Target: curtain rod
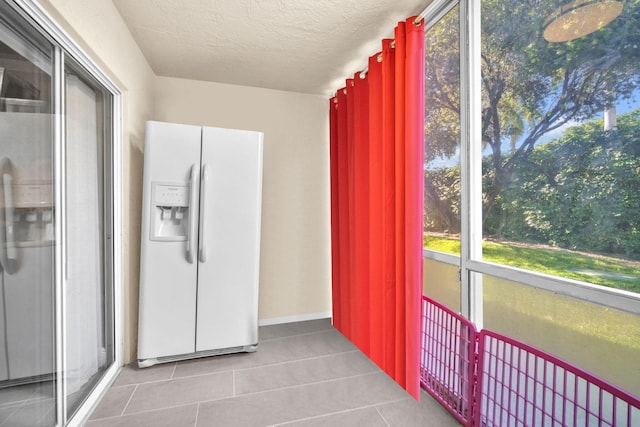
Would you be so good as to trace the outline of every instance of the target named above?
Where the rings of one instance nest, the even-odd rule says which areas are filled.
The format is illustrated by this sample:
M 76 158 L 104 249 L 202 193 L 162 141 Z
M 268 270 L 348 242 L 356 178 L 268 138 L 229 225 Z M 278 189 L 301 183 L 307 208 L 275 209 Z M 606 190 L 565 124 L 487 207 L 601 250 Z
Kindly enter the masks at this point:
M 433 0 L 430 4 L 425 7 L 422 12 L 419 13 L 413 21 L 414 25 L 417 25 L 428 16 L 431 18 L 427 21 L 425 21 L 425 28 L 436 22 L 458 3 L 457 1 L 445 0 Z M 359 72 L 359 77 L 363 80 L 368 70 L 368 64 Z M 381 62 L 381 56 L 379 56 L 377 61 Z

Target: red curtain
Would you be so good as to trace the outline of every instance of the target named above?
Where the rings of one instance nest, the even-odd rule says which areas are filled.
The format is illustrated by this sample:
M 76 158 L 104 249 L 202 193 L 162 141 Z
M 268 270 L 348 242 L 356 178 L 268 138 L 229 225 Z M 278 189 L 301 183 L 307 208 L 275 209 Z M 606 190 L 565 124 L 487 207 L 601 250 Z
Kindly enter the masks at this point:
M 393 40 L 383 40 L 381 53 L 369 57 L 367 76 L 356 73 L 330 102 L 330 138 L 333 322 L 336 327 L 413 396 L 419 400 L 420 306 L 422 291 L 422 265 L 424 122 L 424 27 L 422 21 L 415 25 L 413 17 L 397 25 Z

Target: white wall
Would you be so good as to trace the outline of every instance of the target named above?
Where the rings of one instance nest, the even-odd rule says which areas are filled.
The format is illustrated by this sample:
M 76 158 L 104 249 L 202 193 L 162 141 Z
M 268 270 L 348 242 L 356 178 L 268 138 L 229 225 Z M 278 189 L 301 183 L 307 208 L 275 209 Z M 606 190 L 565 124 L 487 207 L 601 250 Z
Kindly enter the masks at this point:
M 140 228 L 142 185 L 144 122 L 151 119 L 202 125 L 258 130 L 265 132 L 260 310 L 259 317 L 264 322 L 316 317 L 330 311 L 330 263 L 328 135 L 328 100 L 320 96 L 160 77 L 156 77 L 131 35 L 111 0 L 40 0 L 42 5 L 51 15 L 122 90 L 124 106 L 123 129 L 123 165 L 124 307 L 125 318 L 124 357 L 126 363 L 136 359 L 139 276 Z
M 264 150 L 263 204 L 259 316 L 263 323 L 287 319 L 316 317 L 331 310 L 330 271 L 328 100 L 321 96 L 164 77 L 158 77 L 156 81 L 154 119 L 162 121 L 263 131 L 265 135 Z
M 128 30 L 111 0 L 41 0 L 40 3 L 54 19 L 84 50 L 118 86 L 123 93 L 123 178 L 123 227 L 124 311 L 125 318 L 124 349 L 125 363 L 135 359 L 137 338 L 140 225 L 144 129 L 144 121 L 152 119 L 153 103 L 153 92 L 155 75 Z

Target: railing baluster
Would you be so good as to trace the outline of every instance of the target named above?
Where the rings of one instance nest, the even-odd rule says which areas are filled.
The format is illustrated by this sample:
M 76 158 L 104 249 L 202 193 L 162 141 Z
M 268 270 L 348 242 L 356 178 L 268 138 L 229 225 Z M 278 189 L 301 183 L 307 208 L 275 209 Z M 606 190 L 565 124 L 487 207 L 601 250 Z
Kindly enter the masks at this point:
M 423 348 L 421 372 L 421 385 L 463 425 L 475 427 L 545 425 L 578 425 L 580 412 L 584 410 L 584 426 L 590 426 L 590 419 L 597 419 L 599 426 L 632 427 L 634 413 L 640 413 L 640 400 L 635 396 L 569 363 L 526 344 L 491 331 L 483 330 L 479 333 L 473 324 L 463 317 L 427 297 L 423 297 Z M 622 404 L 626 405 L 626 422 L 617 415 Z M 569 405 L 573 405 L 573 419 L 569 419 Z M 597 405 L 591 405 L 591 398 L 597 399 Z M 585 390 L 579 389 L 582 381 L 585 385 Z M 573 386 L 569 384 L 569 378 L 573 376 Z M 579 403 L 584 397 L 584 409 Z M 529 384 L 532 380 L 533 384 L 531 394 Z M 548 402 L 548 390 L 552 401 Z M 573 388 L 573 397 L 568 391 Z M 540 374 L 539 363 L 543 364 Z M 604 402 L 609 394 L 611 399 Z M 557 390 L 561 382 L 562 390 Z

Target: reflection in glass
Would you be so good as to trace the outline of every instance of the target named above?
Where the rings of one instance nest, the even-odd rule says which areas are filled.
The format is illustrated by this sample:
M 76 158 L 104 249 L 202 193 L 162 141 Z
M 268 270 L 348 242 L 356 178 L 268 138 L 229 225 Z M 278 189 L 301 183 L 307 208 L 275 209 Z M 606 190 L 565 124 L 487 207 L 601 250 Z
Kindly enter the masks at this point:
M 111 240 L 107 238 L 110 228 L 109 206 L 105 184 L 111 180 L 104 175 L 110 169 L 104 165 L 108 158 L 110 119 L 109 114 L 111 97 L 106 91 L 76 64 L 67 63 L 65 80 L 66 122 L 66 184 L 67 264 L 65 336 L 67 349 L 65 371 L 67 399 L 67 416 L 70 417 L 84 400 L 114 360 L 112 324 L 112 287 L 108 276 Z
M 640 371 L 636 368 L 638 355 L 640 351 L 640 317 L 635 315 L 588 302 L 481 274 L 483 285 L 484 328 L 500 333 L 531 345 L 563 359 L 584 369 L 636 395 L 640 395 Z
M 53 46 L 26 27 L 24 21 L 5 6 L 0 6 L 0 142 L 0 419 L 8 426 L 50 426 L 56 423 L 55 399 L 54 294 L 54 220 L 52 104 L 52 92 Z
M 460 68 L 459 39 L 459 9 L 457 5 L 434 25 L 426 30 L 425 37 L 425 205 L 425 248 L 459 254 L 460 212 L 460 158 L 459 154 L 460 134 Z
M 548 42 L 543 36 L 543 22 L 558 7 L 555 1 L 535 1 L 502 0 L 482 2 L 482 87 L 483 213 L 484 259 L 523 268 L 592 283 L 640 292 L 640 148 L 640 32 L 640 2 L 623 0 L 622 13 L 604 28 L 567 42 Z
M 427 296 L 457 313 L 461 312 L 460 302 L 461 298 L 460 293 L 460 285 L 458 280 L 459 270 L 459 266 L 424 258 L 423 263 L 423 270 L 425 273 L 423 276 L 423 295 Z

